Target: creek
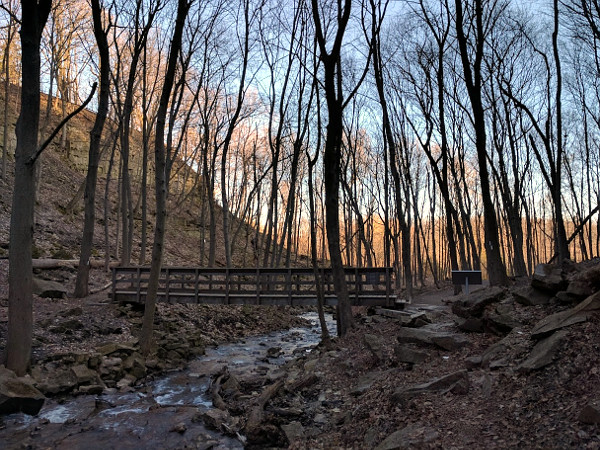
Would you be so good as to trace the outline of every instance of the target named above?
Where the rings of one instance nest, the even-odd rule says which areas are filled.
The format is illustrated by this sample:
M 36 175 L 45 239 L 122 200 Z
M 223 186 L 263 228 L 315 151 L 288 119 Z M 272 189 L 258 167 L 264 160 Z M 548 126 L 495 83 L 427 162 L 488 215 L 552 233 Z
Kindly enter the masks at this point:
M 312 349 L 320 341 L 320 329 L 316 312 L 301 315 L 310 322 L 310 326 L 290 329 L 250 338 L 234 343 L 206 349 L 205 355 L 191 362 L 185 370 L 165 374 L 129 392 L 106 393 L 99 396 L 92 395 L 62 398 L 49 398 L 38 415 L 33 417 L 22 414 L 16 414 L 0 417 L 0 447 L 4 449 L 29 448 L 85 449 L 196 448 L 230 449 L 243 448 L 242 440 L 209 429 L 198 419 L 201 414 L 213 408 L 209 391 L 211 376 L 218 372 L 223 366 L 227 366 L 230 373 L 241 379 L 274 379 L 284 363 Z M 331 334 L 335 334 L 335 321 L 328 315 L 328 327 Z

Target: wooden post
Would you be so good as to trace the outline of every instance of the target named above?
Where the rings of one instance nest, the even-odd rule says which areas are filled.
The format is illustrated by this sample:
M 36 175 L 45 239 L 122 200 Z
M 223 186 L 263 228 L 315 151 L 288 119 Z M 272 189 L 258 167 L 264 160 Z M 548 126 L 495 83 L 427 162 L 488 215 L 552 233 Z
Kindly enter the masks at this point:
M 141 303 L 141 268 L 139 265 L 136 270 L 137 288 L 136 297 L 136 301 L 139 303 Z
M 195 270 L 194 276 L 195 274 L 194 283 L 194 291 L 195 301 L 197 305 L 199 302 L 199 270 L 197 267 Z

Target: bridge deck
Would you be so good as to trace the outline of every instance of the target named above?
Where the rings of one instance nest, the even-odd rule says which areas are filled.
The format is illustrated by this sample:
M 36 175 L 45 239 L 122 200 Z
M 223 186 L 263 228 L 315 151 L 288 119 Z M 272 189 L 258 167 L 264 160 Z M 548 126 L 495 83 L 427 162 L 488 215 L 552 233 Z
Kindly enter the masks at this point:
M 314 273 L 312 268 L 214 268 L 164 267 L 159 278 L 158 300 L 173 303 L 282 305 L 302 306 L 307 305 L 315 305 L 317 301 L 317 293 Z M 350 300 L 353 305 L 394 306 L 396 302 L 392 281 L 393 271 L 390 267 L 358 268 L 345 268 Z M 120 302 L 145 303 L 150 271 L 149 267 L 114 267 L 113 275 L 112 298 Z M 319 271 L 325 297 L 326 305 L 337 305 L 337 298 L 334 290 L 332 272 L 330 267 Z

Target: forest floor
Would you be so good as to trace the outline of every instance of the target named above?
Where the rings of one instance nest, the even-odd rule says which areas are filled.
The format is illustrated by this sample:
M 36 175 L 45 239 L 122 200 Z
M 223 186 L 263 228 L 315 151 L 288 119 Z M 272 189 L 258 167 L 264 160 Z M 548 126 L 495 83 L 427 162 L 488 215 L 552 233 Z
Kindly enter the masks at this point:
M 286 447 L 293 448 L 537 448 L 600 448 L 598 405 L 600 398 L 600 315 L 594 308 L 575 323 L 565 326 L 548 359 L 539 368 L 526 365 L 540 341 L 531 334 L 539 322 L 559 312 L 571 311 L 574 304 L 548 295 L 549 303 L 527 306 L 518 301 L 517 291 L 527 290 L 529 282 L 524 280 L 507 290 L 485 288 L 468 296 L 453 296 L 450 287 L 439 290 L 431 288 L 417 295 L 406 311 L 393 313 L 355 308 L 356 327 L 344 338 L 338 338 L 287 364 L 281 383 L 265 404 L 258 427 L 249 435 L 248 448 Z M 34 362 L 49 361 L 57 355 L 92 351 L 107 342 L 134 343 L 141 323 L 141 312 L 109 302 L 106 290 L 84 299 L 35 299 Z M 303 323 L 294 310 L 284 308 L 159 305 L 156 326 L 160 335 L 170 334 L 180 341 L 199 337 L 204 345 L 218 344 Z M 250 387 L 242 379 L 234 380 L 235 389 L 223 395 L 228 413 L 238 415 L 242 424 L 248 421 L 256 404 L 256 379 Z M 468 305 L 484 297 L 485 309 L 476 312 L 486 325 L 482 330 L 467 332 L 453 304 Z M 7 312 L 7 261 L 0 261 L 0 349 L 5 344 Z M 102 270 L 94 270 L 92 284 L 100 287 L 108 280 Z M 69 270 L 46 271 L 71 283 L 75 275 Z M 410 333 L 440 334 L 440 340 L 426 342 Z M 184 358 L 164 364 L 161 369 L 186 366 Z M 274 384 L 265 378 L 262 393 Z

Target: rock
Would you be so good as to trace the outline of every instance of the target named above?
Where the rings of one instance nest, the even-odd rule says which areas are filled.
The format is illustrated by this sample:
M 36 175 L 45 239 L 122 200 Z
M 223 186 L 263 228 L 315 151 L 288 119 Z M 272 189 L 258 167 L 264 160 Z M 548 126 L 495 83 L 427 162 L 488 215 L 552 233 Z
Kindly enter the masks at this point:
M 484 332 L 484 321 L 480 318 L 476 318 L 472 317 L 468 318 L 463 318 L 457 317 L 455 320 L 458 328 L 464 331 L 471 332 Z
M 176 432 L 180 434 L 184 434 L 187 430 L 187 427 L 185 423 L 183 422 L 181 422 L 176 424 L 168 431 L 172 432 Z
M 480 356 L 472 356 L 465 359 L 465 366 L 468 370 L 472 370 L 481 366 L 482 362 L 482 357 Z
M 394 353 L 399 362 L 414 364 L 417 364 L 423 361 L 428 357 L 428 353 L 416 350 L 410 348 L 405 345 L 397 345 L 394 349 Z
M 489 305 L 500 301 L 506 294 L 505 289 L 498 287 L 491 287 L 491 288 L 479 290 L 452 303 L 452 312 L 458 316 L 463 318 L 478 317 L 482 317 L 485 308 Z
M 123 361 L 123 369 L 133 375 L 136 379 L 140 379 L 146 376 L 147 371 L 146 367 L 145 360 L 141 354 L 134 352 L 128 357 Z
M 117 382 L 116 387 L 120 389 L 123 389 L 131 386 L 135 383 L 136 379 L 133 375 L 129 374 L 126 374 L 122 379 Z
M 80 394 L 95 395 L 101 395 L 104 391 L 104 386 L 103 386 L 99 384 L 93 384 L 91 385 L 81 386 L 80 385 L 78 389 Z
M 414 424 L 411 424 L 393 433 L 386 438 L 374 450 L 392 450 L 401 449 L 422 448 L 426 444 L 435 441 L 440 434 L 431 427 L 422 426 L 424 425 L 418 423 Z
M 596 400 L 587 404 L 581 411 L 578 418 L 579 421 L 586 424 L 600 424 L 600 400 Z
M 70 334 L 74 331 L 80 330 L 84 328 L 84 326 L 82 322 L 76 319 L 69 319 L 59 323 L 55 326 L 50 328 L 49 332 L 50 331 L 57 334 Z
M 552 363 L 566 334 L 566 330 L 561 330 L 542 340 L 536 344 L 530 353 L 527 359 L 520 364 L 517 368 L 518 371 L 525 373 L 540 369 Z
M 272 347 L 267 350 L 267 358 L 276 358 L 280 357 L 283 353 L 282 348 L 280 347 Z
M 36 365 L 32 370 L 32 376 L 36 381 L 36 387 L 42 392 L 48 394 L 57 394 L 69 392 L 77 386 L 77 379 L 74 373 L 68 368 L 60 368 L 53 364 L 51 364 L 41 367 Z
M 516 302 L 526 306 L 533 306 L 537 305 L 548 304 L 552 296 L 544 292 L 537 290 L 530 286 L 529 286 L 513 291 L 513 296 Z
M 409 316 L 408 318 L 403 318 L 402 321 L 404 326 L 414 328 L 418 328 L 428 324 L 433 323 L 432 322 L 428 315 L 424 312 L 419 312 Z
M 497 334 L 502 334 L 510 332 L 514 328 L 521 326 L 521 323 L 516 320 L 511 316 L 507 314 L 498 314 L 494 313 L 490 314 L 486 317 L 486 327 Z
M 568 284 L 563 275 L 563 272 L 561 268 L 552 264 L 539 264 L 535 267 L 531 284 L 533 287 L 550 294 L 554 294 L 559 291 L 566 289 Z
M 288 424 L 282 425 L 281 428 L 290 444 L 295 441 L 299 440 L 303 438 L 305 433 L 304 428 L 301 423 L 297 421 L 293 421 Z
M 458 394 L 463 395 L 467 393 L 469 389 L 469 382 L 467 370 L 461 370 L 435 379 L 429 382 L 406 388 L 397 389 L 392 395 L 392 399 L 397 402 L 402 402 L 410 399 L 423 393 L 427 393 L 444 391 L 448 391 Z M 455 393 L 453 389 L 456 389 Z
M 548 335 L 559 329 L 567 327 L 587 320 L 587 317 L 590 312 L 600 309 L 600 291 L 580 303 L 571 309 L 550 315 L 538 322 L 532 330 L 531 334 L 534 339 L 539 339 Z
M 351 395 L 357 396 L 361 395 L 369 390 L 372 386 L 376 378 L 376 373 L 369 373 L 359 378 L 359 379 L 355 388 L 351 391 Z
M 94 383 L 98 381 L 98 373 L 94 370 L 89 369 L 87 366 L 88 365 L 80 364 L 72 367 L 71 366 L 71 370 L 75 376 L 78 384 L 89 384 Z
M 322 425 L 328 423 L 328 420 L 325 414 L 321 413 L 319 413 L 314 416 L 313 421 L 315 424 Z
M 382 341 L 380 337 L 372 334 L 365 334 L 363 338 L 366 346 L 371 352 L 379 361 L 383 361 L 385 358 L 383 351 L 383 345 Z
M 566 291 L 560 291 L 555 294 L 555 298 L 557 299 L 559 304 L 573 305 L 574 304 L 575 304 L 582 299 L 571 294 Z
M 439 347 L 445 350 L 450 351 L 455 351 L 469 344 L 470 342 L 466 336 L 458 334 L 442 334 L 438 335 L 433 335 L 431 338 L 433 343 Z
M 580 301 L 590 296 L 594 293 L 592 287 L 588 281 L 580 280 L 573 280 L 570 281 L 566 292 L 572 296 L 577 297 Z
M 46 298 L 65 298 L 67 295 L 67 291 L 66 287 L 62 284 L 54 281 L 41 279 L 34 276 L 32 281 L 33 285 L 33 293 L 41 297 Z
M 0 366 L 0 414 L 9 414 L 18 412 L 22 412 L 29 415 L 35 415 L 39 412 L 45 401 L 45 396 L 37 389 L 32 384 L 32 380 L 24 377 L 17 377 L 14 372 L 4 368 L 4 366 Z
M 130 345 L 121 343 L 110 342 L 101 346 L 95 350 L 104 356 L 107 356 L 113 353 L 119 352 L 132 353 L 136 350 L 134 347 Z
M 199 417 L 205 424 L 208 428 L 213 429 L 219 431 L 228 431 L 232 429 L 232 425 L 234 425 L 233 419 L 229 413 L 226 411 L 214 408 L 201 413 L 200 413 Z

